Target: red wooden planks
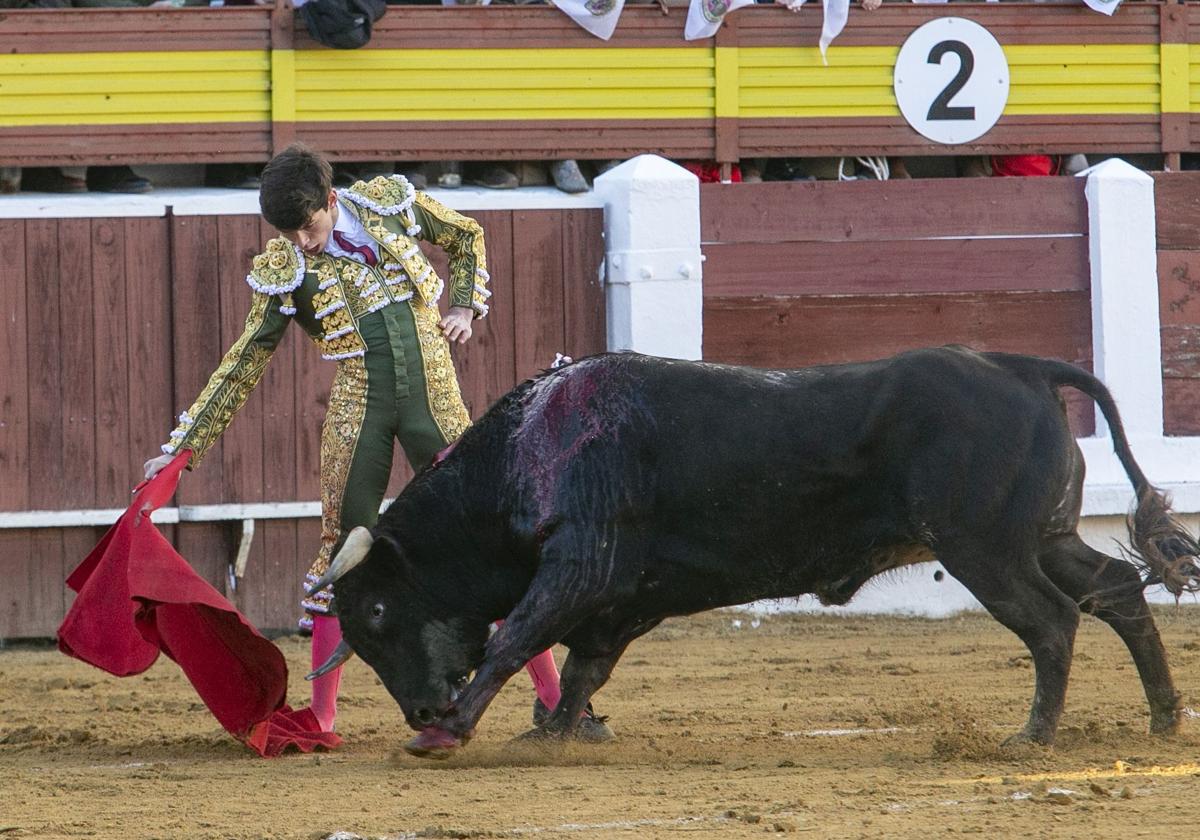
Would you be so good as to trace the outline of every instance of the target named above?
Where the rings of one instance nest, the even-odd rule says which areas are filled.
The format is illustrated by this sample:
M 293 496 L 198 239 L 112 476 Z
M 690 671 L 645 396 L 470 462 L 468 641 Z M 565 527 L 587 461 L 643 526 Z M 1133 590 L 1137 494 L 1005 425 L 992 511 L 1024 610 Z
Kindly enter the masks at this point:
M 222 339 L 220 293 L 221 276 L 217 266 L 218 226 L 216 217 L 175 217 L 170 220 L 171 240 L 171 261 L 172 361 L 174 369 L 173 412 L 175 416 L 190 407 L 216 368 L 226 347 Z M 222 443 L 218 442 L 206 456 L 198 469 L 183 476 L 177 494 L 180 504 L 216 503 L 224 499 Z M 174 426 L 174 417 L 161 432 L 164 443 Z
M 95 430 L 95 471 L 94 501 L 97 507 L 121 508 L 127 503 L 131 489 L 141 478 L 139 467 L 150 452 L 133 451 L 129 445 L 130 361 L 130 339 L 126 315 L 129 303 L 126 293 L 125 227 L 122 219 L 92 219 L 91 224 L 91 275 L 94 292 L 94 343 L 91 355 L 96 365 L 94 389 Z
M 27 281 L 25 222 L 20 220 L 0 220 L 0 237 L 7 245 L 6 258 L 0 262 L 0 299 L 5 301 L 5 309 L 0 316 L 4 327 L 0 331 L 0 352 L 7 361 L 4 376 L 0 377 L 0 510 L 21 510 L 29 507 L 29 460 L 30 430 L 28 329 L 29 323 L 26 301 Z
M 562 279 L 562 211 L 554 210 L 513 211 L 514 236 L 519 236 L 521 247 L 514 252 L 513 287 L 514 328 L 518 340 L 515 347 L 516 374 L 519 379 L 529 378 L 553 363 L 556 353 L 564 349 L 564 325 Z
M 562 231 L 563 250 L 564 346 L 563 352 L 576 358 L 603 352 L 607 345 L 606 322 L 606 304 L 601 272 L 604 260 L 603 210 L 570 210 L 564 213 Z
M 1087 233 L 1087 214 L 1083 179 L 1068 178 L 967 178 L 840 182 L 769 182 L 758 184 L 705 184 L 701 186 L 701 234 L 703 242 L 872 241 L 933 237 L 1071 234 Z
M 724 297 L 789 296 L 799 294 L 903 294 L 936 292 L 1043 291 L 1083 291 L 1090 288 L 1086 238 L 970 239 L 916 240 L 889 242 L 802 242 L 719 244 L 705 245 L 705 295 Z

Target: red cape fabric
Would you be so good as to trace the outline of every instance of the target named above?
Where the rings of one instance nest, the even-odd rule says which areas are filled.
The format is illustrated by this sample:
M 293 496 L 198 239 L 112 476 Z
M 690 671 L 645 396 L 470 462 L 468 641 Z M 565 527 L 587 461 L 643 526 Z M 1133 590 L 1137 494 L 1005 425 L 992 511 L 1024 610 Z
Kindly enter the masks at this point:
M 66 581 L 78 595 L 57 633 L 59 650 L 118 676 L 138 674 L 150 667 L 161 652 L 177 662 L 215 717 L 225 729 L 262 755 L 275 756 L 291 745 L 307 752 L 317 747 L 333 748 L 341 742 L 335 734 L 322 732 L 309 709 L 294 711 L 285 705 L 288 667 L 280 650 L 261 635 L 231 604 L 193 570 L 150 521 L 150 513 L 170 499 L 191 453 L 183 452 L 150 481 L 138 487 L 131 505 Z

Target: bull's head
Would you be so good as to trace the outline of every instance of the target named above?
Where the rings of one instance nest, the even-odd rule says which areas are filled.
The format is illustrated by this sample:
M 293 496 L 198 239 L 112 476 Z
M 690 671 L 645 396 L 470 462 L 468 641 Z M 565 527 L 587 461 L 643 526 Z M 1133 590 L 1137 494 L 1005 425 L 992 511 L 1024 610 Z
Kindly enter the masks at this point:
M 312 587 L 315 592 L 336 582 L 337 613 L 344 638 L 343 644 L 309 679 L 322 675 L 355 653 L 371 666 L 402 710 L 409 725 L 418 730 L 432 726 L 453 708 L 455 701 L 483 657 L 489 622 L 471 620 L 456 609 L 455 589 L 459 582 L 447 580 L 442 572 L 428 571 L 426 581 L 400 545 L 389 536 L 374 537 L 367 528 L 357 527 L 349 536 L 325 575 Z

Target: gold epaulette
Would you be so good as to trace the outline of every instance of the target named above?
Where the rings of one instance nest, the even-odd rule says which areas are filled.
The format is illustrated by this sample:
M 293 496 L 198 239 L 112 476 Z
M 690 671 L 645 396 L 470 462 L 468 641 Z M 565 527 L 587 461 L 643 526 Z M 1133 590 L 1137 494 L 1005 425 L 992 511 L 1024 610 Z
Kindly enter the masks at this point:
M 254 258 L 251 270 L 245 281 L 257 292 L 269 295 L 282 295 L 292 292 L 301 285 L 305 272 L 305 262 L 301 251 L 286 239 L 279 237 L 268 241 L 266 250 Z
M 408 215 L 413 203 L 416 191 L 410 182 L 400 174 L 390 176 L 379 176 L 368 182 L 359 181 L 340 193 L 345 198 L 357 205 L 383 216 L 393 216 L 399 214 Z

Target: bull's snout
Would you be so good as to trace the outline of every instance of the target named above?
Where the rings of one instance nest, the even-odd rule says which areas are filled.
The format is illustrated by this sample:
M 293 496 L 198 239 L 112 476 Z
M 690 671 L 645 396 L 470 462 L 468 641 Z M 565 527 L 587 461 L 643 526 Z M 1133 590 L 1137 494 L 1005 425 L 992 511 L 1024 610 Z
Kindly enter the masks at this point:
M 423 728 L 432 725 L 438 718 L 438 713 L 432 709 L 427 707 L 423 707 L 415 710 L 412 716 L 418 727 Z

